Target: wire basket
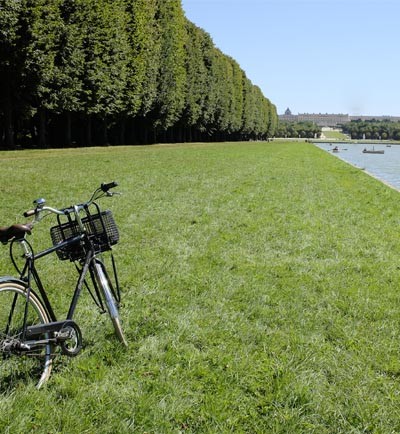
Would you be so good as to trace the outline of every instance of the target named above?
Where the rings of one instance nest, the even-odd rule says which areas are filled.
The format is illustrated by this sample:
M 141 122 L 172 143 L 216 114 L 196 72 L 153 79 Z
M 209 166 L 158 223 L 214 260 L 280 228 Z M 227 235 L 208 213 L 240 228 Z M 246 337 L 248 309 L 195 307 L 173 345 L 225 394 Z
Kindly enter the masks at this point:
M 112 215 L 111 211 L 107 210 L 94 214 L 90 214 L 87 210 L 87 217 L 82 218 L 82 222 L 87 233 L 94 247 L 96 253 L 104 252 L 111 249 L 111 246 L 117 244 L 119 240 L 119 234 L 118 229 Z M 53 244 L 55 246 L 82 233 L 78 223 L 74 220 L 70 219 L 66 222 L 61 224 L 60 220 L 58 225 L 51 228 L 50 233 Z M 77 242 L 59 249 L 56 252 L 60 260 L 66 260 L 68 259 L 72 261 L 84 258 L 86 254 L 83 243 Z

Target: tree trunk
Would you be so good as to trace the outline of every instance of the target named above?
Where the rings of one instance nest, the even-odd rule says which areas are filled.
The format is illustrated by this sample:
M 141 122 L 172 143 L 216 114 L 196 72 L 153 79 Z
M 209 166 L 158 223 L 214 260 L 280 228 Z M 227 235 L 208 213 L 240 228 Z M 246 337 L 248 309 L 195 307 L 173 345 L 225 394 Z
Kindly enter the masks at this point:
M 92 146 L 92 120 L 90 115 L 88 115 L 86 125 L 85 135 L 86 143 L 83 145 L 88 147 Z
M 12 105 L 13 97 L 12 99 L 11 72 L 6 73 L 5 81 L 1 87 L 5 94 L 4 97 L 5 101 L 4 110 L 4 144 L 6 148 L 11 149 L 15 149 L 15 135 L 13 117 L 13 103 Z
M 72 116 L 70 112 L 66 112 L 65 127 L 65 146 L 67 147 L 71 147 L 72 145 Z
M 39 147 L 44 148 L 47 146 L 46 139 L 46 113 L 44 109 L 39 109 Z
M 11 90 L 10 86 L 6 86 L 4 117 L 5 123 L 4 128 L 5 144 L 6 148 L 11 149 L 15 149 L 15 140 L 13 120 L 13 110 L 12 101 Z
M 12 110 L 11 104 L 8 100 L 7 102 L 4 115 L 5 115 L 5 124 L 4 129 L 5 127 L 4 135 L 5 147 L 8 149 L 14 149 L 15 147 L 14 134 Z
M 124 117 L 121 121 L 120 126 L 118 137 L 118 139 L 119 143 L 116 144 L 120 145 L 124 145 L 125 143 L 126 122 L 126 120 Z
M 99 143 L 103 146 L 107 146 L 109 145 L 108 134 L 108 127 L 107 122 L 104 118 L 101 122 L 101 129 L 100 134 L 101 132 L 100 139 L 101 143 Z

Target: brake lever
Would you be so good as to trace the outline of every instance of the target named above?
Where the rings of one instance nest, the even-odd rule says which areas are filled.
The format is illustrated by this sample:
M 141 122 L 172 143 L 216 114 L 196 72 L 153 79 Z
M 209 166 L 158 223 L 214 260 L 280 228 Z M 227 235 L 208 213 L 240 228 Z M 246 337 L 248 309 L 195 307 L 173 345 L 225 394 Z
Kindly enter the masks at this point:
M 115 195 L 122 195 L 122 193 L 117 191 L 111 192 L 112 191 L 108 191 L 106 194 L 106 196 L 111 197 Z

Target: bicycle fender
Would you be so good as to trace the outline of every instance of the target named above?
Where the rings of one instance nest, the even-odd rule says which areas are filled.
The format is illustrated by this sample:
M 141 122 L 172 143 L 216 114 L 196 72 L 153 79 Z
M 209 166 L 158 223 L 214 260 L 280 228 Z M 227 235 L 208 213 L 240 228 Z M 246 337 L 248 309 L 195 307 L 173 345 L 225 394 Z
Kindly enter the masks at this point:
M 5 283 L 11 282 L 17 284 L 18 284 L 26 288 L 27 288 L 27 283 L 21 279 L 11 276 L 4 276 L 0 277 L 0 284 Z

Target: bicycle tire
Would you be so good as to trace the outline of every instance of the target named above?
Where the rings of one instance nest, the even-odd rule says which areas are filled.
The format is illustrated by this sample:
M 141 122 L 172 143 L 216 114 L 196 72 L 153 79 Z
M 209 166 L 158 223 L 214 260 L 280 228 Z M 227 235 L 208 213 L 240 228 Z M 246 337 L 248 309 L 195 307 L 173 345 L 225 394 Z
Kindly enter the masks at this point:
M 17 342 L 23 333 L 23 322 L 26 304 L 27 294 L 26 287 L 14 281 L 7 281 L 0 284 L 0 352 L 1 356 L 0 383 L 0 391 L 5 391 L 15 387 L 15 383 L 32 381 L 36 382 L 36 387 L 39 388 L 49 379 L 52 367 L 52 346 L 49 344 L 27 351 L 22 351 L 18 354 L 14 351 L 10 351 L 9 342 Z M 31 290 L 29 298 L 27 314 L 27 326 L 43 323 L 48 323 L 49 319 L 46 311 L 42 304 L 35 294 Z
M 98 259 L 96 259 L 93 264 L 93 269 L 97 284 L 100 289 L 102 295 L 107 308 L 108 313 L 111 319 L 116 335 L 121 343 L 126 347 L 129 345 L 122 329 L 119 312 L 118 306 L 112 291 L 112 285 L 110 281 L 109 277 L 104 264 Z

